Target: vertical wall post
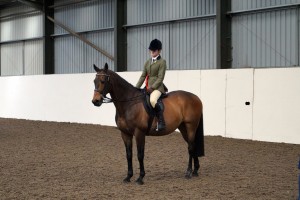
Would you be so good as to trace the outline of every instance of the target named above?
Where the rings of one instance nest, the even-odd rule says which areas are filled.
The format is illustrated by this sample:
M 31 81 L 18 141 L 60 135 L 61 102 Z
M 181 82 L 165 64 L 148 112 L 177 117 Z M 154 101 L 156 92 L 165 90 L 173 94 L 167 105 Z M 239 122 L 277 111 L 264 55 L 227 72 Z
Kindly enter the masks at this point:
M 54 0 L 44 0 L 44 5 L 43 9 L 44 13 L 43 12 L 44 32 L 44 40 L 43 44 L 44 58 L 44 74 L 54 74 L 54 41 L 52 37 L 51 39 L 51 35 L 54 34 L 54 23 L 47 19 L 48 16 L 54 18 L 54 9 L 49 8 L 50 5 L 51 7 L 54 3 Z
M 1 75 L 1 67 L 2 69 L 1 62 L 1 58 L 2 54 L 1 47 L 1 43 L 0 45 L 0 77 Z M 0 31 L 1 31 L 1 30 L 0 29 Z
M 115 0 L 115 22 L 114 27 L 115 25 L 114 32 L 114 59 L 115 57 L 114 65 L 116 71 L 127 71 L 127 36 L 126 31 L 123 27 L 126 23 L 126 0 Z
M 224 69 L 231 68 L 232 66 L 232 42 L 231 37 L 232 39 L 231 24 L 231 17 L 227 15 L 227 11 L 231 11 L 231 0 L 217 0 L 216 7 L 216 15 L 217 35 L 216 33 L 217 38 L 216 42 L 217 46 L 217 69 Z

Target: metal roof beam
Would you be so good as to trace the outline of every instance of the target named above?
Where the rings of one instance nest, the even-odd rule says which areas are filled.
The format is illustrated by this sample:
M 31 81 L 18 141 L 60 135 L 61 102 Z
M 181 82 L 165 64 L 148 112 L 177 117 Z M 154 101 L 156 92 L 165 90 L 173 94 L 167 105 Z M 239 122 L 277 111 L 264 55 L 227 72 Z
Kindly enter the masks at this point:
M 48 16 L 46 11 L 52 6 L 50 5 L 43 6 L 45 5 L 43 4 L 35 3 L 31 1 L 27 0 L 19 0 L 17 1 L 32 7 L 45 13 L 47 19 L 54 23 L 56 25 L 57 25 L 67 31 L 72 35 L 79 39 L 93 48 L 104 55 L 112 60 L 114 60 L 114 57 L 104 50 L 100 48 L 94 44 L 84 37 L 80 35 L 74 31 L 70 28 L 60 22 L 56 20 L 55 20 L 53 16 Z M 46 0 L 44 0 L 47 4 L 48 4 Z M 52 34 L 51 32 L 49 36 Z
M 74 31 L 70 28 L 58 21 L 49 16 L 46 17 L 51 21 L 56 25 L 57 25 L 67 31 L 72 35 L 79 39 L 85 43 L 92 47 L 104 55 L 112 60 L 114 60 L 114 57 L 108 53 L 104 50 L 101 49 L 84 37 L 80 35 Z
M 44 9 L 44 5 L 41 3 L 35 2 L 28 0 L 16 0 L 19 2 L 26 5 L 34 8 L 38 10 L 43 11 Z
M 234 16 L 236 15 L 249 14 L 264 12 L 267 12 L 280 10 L 287 9 L 297 8 L 300 7 L 300 3 L 296 3 L 292 4 L 280 5 L 274 6 L 264 7 L 252 9 L 245 10 L 231 11 L 227 12 L 227 15 Z
M 48 7 L 52 9 L 59 8 L 63 7 L 77 4 L 86 2 L 91 1 L 96 1 L 94 0 L 77 0 L 75 1 L 74 0 L 70 1 L 61 3 L 57 3 L 53 5 L 52 5 Z

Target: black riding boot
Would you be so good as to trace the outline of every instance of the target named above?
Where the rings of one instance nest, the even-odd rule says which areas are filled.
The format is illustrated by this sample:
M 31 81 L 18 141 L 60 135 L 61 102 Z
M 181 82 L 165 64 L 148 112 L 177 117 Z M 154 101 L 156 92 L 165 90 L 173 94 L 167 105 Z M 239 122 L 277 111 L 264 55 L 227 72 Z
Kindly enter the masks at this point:
M 166 129 L 165 121 L 163 115 L 164 107 L 162 103 L 163 102 L 157 102 L 154 109 L 155 110 L 158 121 L 157 131 L 158 129 L 158 131 L 162 131 Z

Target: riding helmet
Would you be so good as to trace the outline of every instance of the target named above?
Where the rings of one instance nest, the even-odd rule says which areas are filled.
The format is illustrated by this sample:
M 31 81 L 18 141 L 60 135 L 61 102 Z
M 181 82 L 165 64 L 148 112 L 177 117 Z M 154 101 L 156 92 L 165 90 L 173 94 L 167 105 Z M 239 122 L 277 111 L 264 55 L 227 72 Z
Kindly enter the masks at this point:
M 153 51 L 157 50 L 161 50 L 162 48 L 162 44 L 160 40 L 156 39 L 155 39 L 151 41 L 148 49 Z

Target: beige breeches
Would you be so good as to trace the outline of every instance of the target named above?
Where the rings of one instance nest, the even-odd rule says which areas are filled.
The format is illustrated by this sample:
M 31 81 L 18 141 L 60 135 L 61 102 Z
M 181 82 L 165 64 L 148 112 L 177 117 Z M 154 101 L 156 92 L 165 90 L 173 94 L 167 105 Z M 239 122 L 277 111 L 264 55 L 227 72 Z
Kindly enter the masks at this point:
M 153 108 L 154 108 L 157 102 L 157 101 L 161 95 L 162 93 L 158 90 L 154 90 L 150 95 L 150 102 Z

